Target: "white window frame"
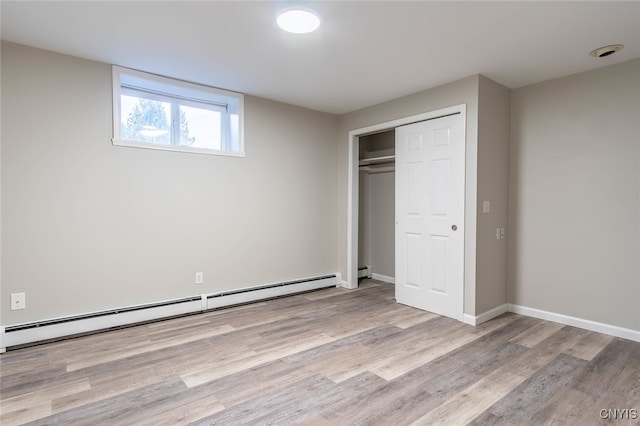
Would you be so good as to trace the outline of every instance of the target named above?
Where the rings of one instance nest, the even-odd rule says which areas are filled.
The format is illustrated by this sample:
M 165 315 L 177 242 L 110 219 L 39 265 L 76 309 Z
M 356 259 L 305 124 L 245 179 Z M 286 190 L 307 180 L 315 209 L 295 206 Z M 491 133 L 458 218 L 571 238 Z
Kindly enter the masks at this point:
M 244 98 L 242 94 L 135 70 L 113 65 L 112 69 L 113 79 L 113 145 L 140 148 L 224 156 L 245 157 L 244 144 Z M 182 105 L 221 112 L 222 116 L 221 129 L 221 140 L 222 150 L 183 146 L 176 144 L 168 145 L 129 140 L 121 138 L 121 94 L 147 98 L 166 102 L 177 101 Z M 231 116 L 237 116 L 238 126 L 236 146 L 232 146 L 231 135 Z M 179 138 L 179 125 L 172 123 L 172 141 L 176 142 Z M 172 111 L 172 116 L 175 120 L 180 114 L 176 111 Z M 172 102 L 172 108 L 177 109 L 179 104 Z

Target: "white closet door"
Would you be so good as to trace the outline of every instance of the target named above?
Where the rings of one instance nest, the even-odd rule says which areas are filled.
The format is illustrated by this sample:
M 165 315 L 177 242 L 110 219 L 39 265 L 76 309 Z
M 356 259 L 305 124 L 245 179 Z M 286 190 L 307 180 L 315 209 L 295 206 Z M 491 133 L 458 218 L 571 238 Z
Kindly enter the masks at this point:
M 464 246 L 465 146 L 463 116 L 458 114 L 404 126 L 396 128 L 396 298 L 397 302 L 460 320 L 463 315 Z

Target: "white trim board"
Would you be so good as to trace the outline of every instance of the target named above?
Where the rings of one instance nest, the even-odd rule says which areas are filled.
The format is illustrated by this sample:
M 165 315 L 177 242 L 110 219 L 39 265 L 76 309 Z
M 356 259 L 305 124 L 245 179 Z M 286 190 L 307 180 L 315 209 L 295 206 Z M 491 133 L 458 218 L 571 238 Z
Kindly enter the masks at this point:
M 477 316 L 470 315 L 465 313 L 463 317 L 463 322 L 475 326 L 481 324 L 505 313 L 508 312 L 508 304 L 504 304 L 483 313 Z
M 381 281 L 392 284 L 395 284 L 395 277 L 392 277 L 379 274 L 375 273 L 372 273 L 372 279 Z
M 464 313 L 463 322 L 470 325 L 476 326 L 505 313 L 509 312 L 576 327 L 633 341 L 640 342 L 640 331 L 579 318 L 523 306 L 512 304 L 504 304 L 476 316 Z
M 329 287 L 341 285 L 341 276 L 338 272 L 326 276 L 307 278 L 291 281 L 210 294 L 203 294 L 187 298 L 119 308 L 108 311 L 87 313 L 73 317 L 64 317 L 9 326 L 5 325 L 0 326 L 0 352 L 5 352 L 6 348 L 61 338 L 69 336 L 106 330 L 111 328 L 132 325 L 174 317 L 198 313 L 209 310 L 242 304 Z
M 574 317 L 566 315 L 513 304 L 508 304 L 508 311 L 515 313 L 562 324 L 572 326 L 629 340 L 640 342 L 640 331 L 630 329 L 589 320 Z

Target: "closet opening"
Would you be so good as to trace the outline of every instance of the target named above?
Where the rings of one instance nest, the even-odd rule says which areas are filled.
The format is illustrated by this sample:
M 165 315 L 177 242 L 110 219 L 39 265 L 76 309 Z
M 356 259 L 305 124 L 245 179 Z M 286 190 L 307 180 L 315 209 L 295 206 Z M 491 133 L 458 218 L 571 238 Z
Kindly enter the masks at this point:
M 358 146 L 358 245 L 358 279 L 367 277 L 391 283 L 395 283 L 395 129 L 392 129 L 359 137 Z
M 360 261 L 364 261 L 362 266 L 367 266 L 365 262 L 371 262 L 371 252 L 360 257 L 360 236 L 361 230 L 367 230 L 366 225 L 361 223 L 360 208 L 360 180 L 367 167 L 372 169 L 392 166 L 391 160 L 388 164 L 380 164 L 384 153 L 375 153 L 376 149 L 371 149 L 368 155 L 360 155 L 360 140 L 372 136 L 373 140 L 385 136 L 373 136 L 385 133 L 393 135 L 393 146 L 386 142 L 386 149 L 393 147 L 395 152 L 395 128 L 405 125 L 461 113 L 465 110 L 465 104 L 449 107 L 392 120 L 349 131 L 348 140 L 348 167 L 347 226 L 346 273 L 341 285 L 346 288 L 353 289 L 358 288 L 358 278 L 361 273 L 367 273 L 367 270 L 359 271 Z M 475 221 L 466 227 L 465 234 L 475 235 Z M 395 275 L 395 253 L 394 256 L 388 259 L 394 262 L 392 275 Z M 389 206 L 395 206 L 395 198 L 389 202 Z M 361 170 L 360 159 L 370 164 L 363 164 Z M 395 245 L 395 237 L 391 237 L 389 240 Z M 367 179 L 376 174 L 368 173 Z M 371 275 L 380 273 L 381 272 L 372 271 Z M 391 175 L 395 178 L 395 170 Z M 393 232 L 395 233 L 395 218 Z M 362 248 L 367 248 L 365 243 Z M 468 247 L 475 247 L 473 244 Z

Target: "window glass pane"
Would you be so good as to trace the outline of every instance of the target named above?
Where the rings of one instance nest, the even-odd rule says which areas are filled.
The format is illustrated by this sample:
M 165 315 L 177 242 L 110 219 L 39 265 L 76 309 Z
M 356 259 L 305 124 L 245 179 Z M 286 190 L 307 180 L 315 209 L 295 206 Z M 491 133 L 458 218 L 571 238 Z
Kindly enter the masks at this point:
M 222 149 L 221 138 L 221 113 L 218 111 L 191 107 L 180 105 L 180 145 L 197 148 L 212 149 L 218 150 Z
M 229 114 L 230 131 L 229 140 L 229 151 L 241 151 L 240 140 L 239 127 L 240 129 L 239 122 L 239 116 L 236 114 Z
M 167 145 L 171 145 L 171 108 L 170 103 L 126 95 L 121 95 L 121 139 Z

